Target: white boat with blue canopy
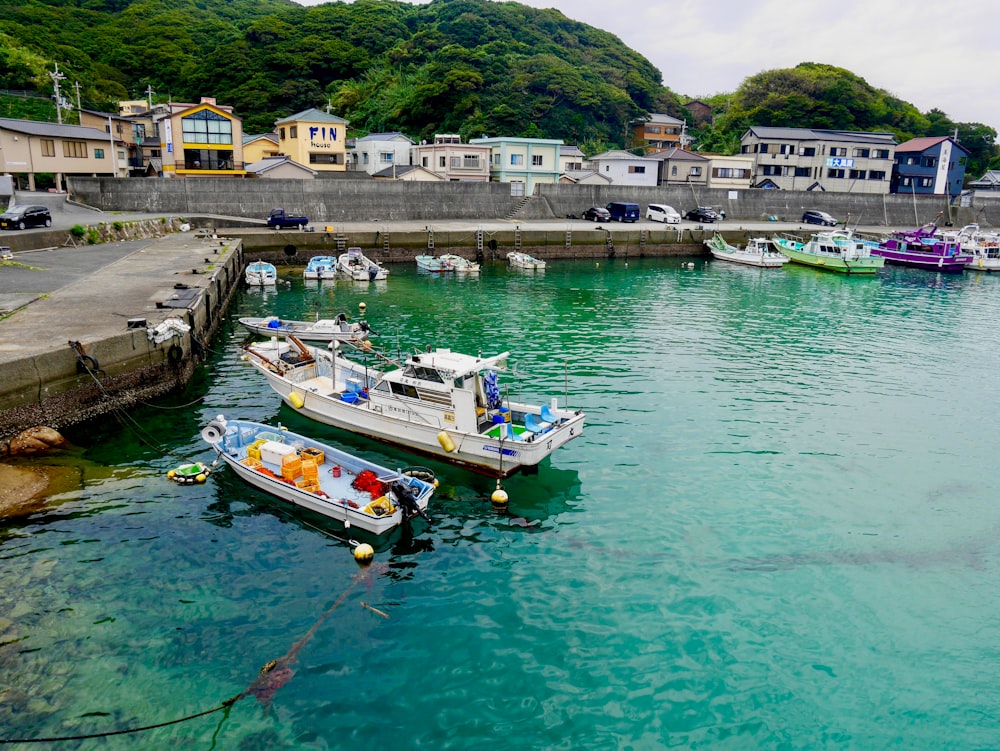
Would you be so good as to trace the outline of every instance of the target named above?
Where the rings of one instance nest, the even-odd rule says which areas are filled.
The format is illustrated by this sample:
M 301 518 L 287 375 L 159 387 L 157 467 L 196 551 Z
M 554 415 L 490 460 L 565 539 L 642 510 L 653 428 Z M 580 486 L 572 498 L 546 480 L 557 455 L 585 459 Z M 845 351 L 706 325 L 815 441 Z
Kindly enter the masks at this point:
M 360 363 L 345 356 L 335 342 L 332 350 L 307 346 L 290 336 L 290 343 L 272 342 L 245 345 L 245 358 L 263 375 L 286 403 L 312 419 L 496 477 L 504 478 L 518 472 L 534 473 L 540 462 L 564 444 L 583 434 L 585 412 L 558 406 L 558 398 L 533 402 L 511 401 L 499 382 L 499 374 L 507 372 L 508 351 L 492 356 L 472 356 L 441 349 L 410 354 L 400 364 L 375 351 L 367 341 L 354 356 L 368 360 Z
M 248 285 L 261 287 L 266 286 L 276 286 L 277 282 L 277 275 L 276 268 L 273 264 L 263 261 L 254 261 L 247 265 L 245 273 L 245 280 Z
M 337 259 L 332 256 L 313 256 L 309 260 L 303 274 L 304 280 L 332 280 L 336 278 L 336 273 Z

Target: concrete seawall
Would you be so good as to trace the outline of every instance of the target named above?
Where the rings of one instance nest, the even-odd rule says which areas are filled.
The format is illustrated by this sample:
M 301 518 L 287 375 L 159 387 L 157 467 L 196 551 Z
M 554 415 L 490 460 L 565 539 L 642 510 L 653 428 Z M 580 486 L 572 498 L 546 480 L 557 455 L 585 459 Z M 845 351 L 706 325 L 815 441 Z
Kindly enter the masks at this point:
M 447 182 L 435 183 L 356 180 L 239 180 L 216 178 L 182 179 L 154 179 L 70 178 L 70 190 L 75 200 L 106 211 L 160 212 L 187 215 L 217 215 L 263 219 L 272 208 L 279 207 L 305 214 L 317 225 L 358 222 L 473 220 L 471 221 L 557 219 L 580 215 L 589 206 L 603 206 L 612 201 L 633 201 L 644 207 L 650 203 L 666 203 L 682 212 L 703 204 L 725 210 L 730 220 L 760 221 L 772 216 L 796 222 L 806 208 L 827 211 L 842 221 L 881 226 L 916 226 L 932 221 L 942 212 L 941 224 L 951 221 L 955 226 L 975 221 L 987 226 L 1000 226 L 1000 199 L 976 199 L 967 207 L 953 206 L 944 196 L 878 195 L 749 189 L 708 189 L 691 185 L 667 187 L 553 184 L 537 186 L 535 195 L 525 198 L 512 196 L 509 184 Z

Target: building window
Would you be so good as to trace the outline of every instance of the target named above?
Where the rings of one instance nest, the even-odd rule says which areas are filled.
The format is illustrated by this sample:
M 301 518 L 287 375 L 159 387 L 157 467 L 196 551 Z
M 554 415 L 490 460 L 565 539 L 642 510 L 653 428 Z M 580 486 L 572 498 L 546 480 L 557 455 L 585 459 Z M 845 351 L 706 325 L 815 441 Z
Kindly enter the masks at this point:
M 889 159 L 889 150 L 885 149 L 876 149 L 871 151 L 872 158 L 879 159 Z
M 229 150 L 201 149 L 184 149 L 185 170 L 233 170 L 233 152 Z
M 689 177 L 700 177 L 702 174 L 702 168 L 693 166 L 689 170 Z
M 868 180 L 884 180 L 886 175 L 885 171 L 870 170 L 868 174 Z
M 779 154 L 790 154 L 794 153 L 794 146 L 790 144 L 781 144 L 779 147 Z
M 923 178 L 919 178 L 918 186 L 924 188 L 929 188 L 933 186 L 933 178 L 925 177 L 921 177 Z
M 645 166 L 640 166 L 631 165 L 629 168 L 629 174 L 645 174 Z
M 650 134 L 661 134 L 661 128 L 658 126 L 646 126 L 646 132 Z
M 676 165 L 675 165 L 671 167 L 671 176 L 672 176 L 676 177 L 678 173 L 678 169 Z
M 439 156 L 439 168 L 441 169 L 445 169 L 446 167 L 446 157 L 444 156 Z
M 422 156 L 421 159 L 421 165 L 424 169 L 429 167 L 429 158 L 426 156 Z
M 849 175 L 850 179 L 855 180 L 862 180 L 866 179 L 866 175 L 867 171 L 863 170 L 851 169 Z
M 63 145 L 64 157 L 71 158 L 86 158 L 88 155 L 87 146 L 86 142 L 80 141 L 63 141 Z
M 832 178 L 841 179 L 845 177 L 845 169 L 827 169 L 827 177 Z
M 799 155 L 802 156 L 812 157 L 816 155 L 816 151 L 815 147 L 799 147 Z
M 762 174 L 766 176 L 781 176 L 783 170 L 782 166 L 774 165 L 762 165 Z
M 768 153 L 768 147 L 769 145 L 765 143 L 761 143 L 760 145 L 759 143 L 759 153 Z
M 866 148 L 855 148 L 853 154 L 855 157 L 868 158 L 870 155 L 870 150 Z
M 309 164 L 331 165 L 342 164 L 339 160 L 339 155 L 335 153 L 326 152 L 312 153 L 309 154 Z
M 911 156 L 905 158 L 905 164 L 910 166 L 919 164 L 920 158 L 921 157 Z
M 573 171 L 582 171 L 582 162 L 570 162 L 566 164 L 566 172 Z
M 543 159 L 542 155 L 532 155 L 532 166 L 539 167 L 543 166 Z
M 379 156 L 379 160 L 380 164 L 392 165 L 393 159 L 394 155 L 393 152 L 380 152 Z
M 794 176 L 797 177 L 807 177 L 807 178 L 811 176 L 811 167 L 794 167 Z
M 847 156 L 847 147 L 831 147 L 829 152 L 830 156 L 835 157 L 842 157 Z
M 283 127 L 279 129 L 279 140 L 285 140 L 285 130 Z
M 53 139 L 40 139 L 41 155 L 49 157 L 55 157 L 55 148 Z
M 233 144 L 232 127 L 232 121 L 214 112 L 207 110 L 202 110 L 182 118 L 183 143 L 208 144 Z
M 902 177 L 899 183 L 901 187 L 908 187 L 912 186 L 912 178 L 908 177 Z
M 959 158 L 959 163 L 961 166 L 965 166 L 967 162 L 967 157 L 964 156 Z
M 292 140 L 297 138 L 297 126 L 292 125 L 294 126 L 289 126 L 289 136 Z
M 95 148 L 94 151 L 94 157 L 97 159 L 103 159 L 104 157 L 104 150 L 101 148 Z
M 937 158 L 930 156 L 926 156 L 922 158 L 922 166 L 926 168 L 933 168 L 937 166 Z
M 747 144 L 741 146 L 741 153 L 746 154 L 746 153 L 750 153 L 750 146 L 751 145 Z
M 524 162 L 524 154 L 511 154 L 510 159 L 510 166 L 523 166 Z

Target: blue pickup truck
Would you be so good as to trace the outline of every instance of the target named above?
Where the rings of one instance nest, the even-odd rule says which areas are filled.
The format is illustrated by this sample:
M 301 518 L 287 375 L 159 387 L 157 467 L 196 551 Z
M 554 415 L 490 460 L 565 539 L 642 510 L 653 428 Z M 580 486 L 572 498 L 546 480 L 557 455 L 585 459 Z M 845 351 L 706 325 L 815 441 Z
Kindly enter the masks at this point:
M 287 214 L 283 208 L 275 208 L 270 213 L 267 220 L 267 226 L 276 229 L 295 227 L 299 229 L 304 229 L 309 223 L 307 216 L 294 216 Z

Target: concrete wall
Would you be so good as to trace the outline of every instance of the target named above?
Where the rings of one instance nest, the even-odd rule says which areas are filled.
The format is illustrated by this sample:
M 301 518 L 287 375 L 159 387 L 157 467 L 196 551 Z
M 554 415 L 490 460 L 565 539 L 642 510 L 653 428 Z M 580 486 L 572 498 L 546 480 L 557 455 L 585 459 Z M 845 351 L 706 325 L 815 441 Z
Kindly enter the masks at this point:
M 511 197 L 508 183 L 438 183 L 359 180 L 311 180 L 153 179 L 71 178 L 69 187 L 74 200 L 105 210 L 264 218 L 274 206 L 305 214 L 317 225 L 347 221 L 442 220 L 494 220 L 506 218 L 518 208 L 519 199 Z M 879 195 L 750 189 L 732 191 L 691 186 L 655 187 L 578 184 L 539 184 L 533 197 L 514 215 L 517 220 L 557 219 L 572 215 L 580 216 L 587 207 L 617 201 L 632 201 L 644 207 L 649 203 L 666 203 L 683 212 L 702 204 L 725 210 L 729 220 L 760 221 L 771 216 L 797 222 L 806 208 L 827 211 L 843 222 L 849 214 L 851 224 L 909 227 L 933 221 L 939 212 L 944 212 L 941 224 L 950 221 L 956 226 L 975 221 L 985 226 L 1000 227 L 1000 200 L 977 198 L 970 208 L 958 209 L 941 196 Z

